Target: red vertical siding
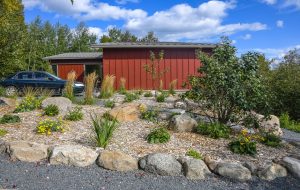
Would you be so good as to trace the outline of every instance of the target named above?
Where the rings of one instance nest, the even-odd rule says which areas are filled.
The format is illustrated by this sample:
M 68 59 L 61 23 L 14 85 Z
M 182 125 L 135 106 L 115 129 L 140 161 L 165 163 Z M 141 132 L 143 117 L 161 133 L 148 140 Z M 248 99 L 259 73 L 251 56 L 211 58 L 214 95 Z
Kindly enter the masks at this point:
M 79 81 L 83 82 L 84 78 L 84 65 L 82 64 L 59 64 L 58 67 L 58 76 L 63 79 L 67 79 L 67 76 L 70 71 L 74 71 L 76 72 L 77 80 L 78 81 Z

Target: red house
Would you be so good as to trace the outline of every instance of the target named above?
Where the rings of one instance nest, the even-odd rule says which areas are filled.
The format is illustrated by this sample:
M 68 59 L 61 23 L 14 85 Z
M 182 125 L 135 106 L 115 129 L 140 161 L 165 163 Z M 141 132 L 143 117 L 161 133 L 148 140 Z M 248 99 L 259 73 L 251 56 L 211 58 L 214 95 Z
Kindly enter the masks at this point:
M 197 43 L 167 42 L 143 43 L 135 43 L 104 43 L 91 46 L 97 49 L 103 48 L 103 53 L 69 53 L 52 56 L 44 58 L 45 60 L 49 60 L 55 73 L 60 77 L 65 79 L 68 72 L 74 69 L 79 77 L 78 80 L 82 81 L 84 80 L 84 76 L 91 72 L 96 71 L 101 78 L 108 74 L 116 76 L 116 88 L 119 87 L 120 78 L 124 77 L 126 80 L 126 89 L 153 89 L 154 85 L 150 74 L 145 72 L 144 65 L 150 63 L 150 51 L 157 53 L 163 50 L 164 54 L 164 58 L 159 62 L 159 70 L 168 70 L 162 78 L 165 90 L 169 88 L 169 83 L 173 80 L 177 79 L 177 89 L 183 89 L 182 85 L 187 79 L 189 75 L 197 75 L 197 70 L 201 65 L 195 54 L 196 50 L 200 50 L 209 53 L 217 46 L 215 44 Z

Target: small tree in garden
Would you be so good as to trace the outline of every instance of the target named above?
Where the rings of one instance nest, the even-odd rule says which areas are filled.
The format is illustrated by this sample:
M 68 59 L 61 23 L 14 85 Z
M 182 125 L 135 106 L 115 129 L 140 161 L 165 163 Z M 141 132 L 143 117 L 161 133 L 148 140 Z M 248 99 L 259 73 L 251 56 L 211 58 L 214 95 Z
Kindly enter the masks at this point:
M 249 52 L 243 55 L 239 59 L 236 55 L 236 48 L 231 45 L 231 41 L 227 38 L 223 37 L 220 45 L 214 49 L 212 55 L 208 55 L 200 51 L 196 53 L 203 66 L 198 69 L 200 76 L 194 76 L 189 78 L 189 82 L 192 88 L 184 95 L 198 102 L 199 107 L 208 115 L 211 115 L 221 123 L 226 124 L 230 121 L 236 121 L 241 115 L 247 111 L 255 110 L 256 112 L 258 107 L 263 108 L 265 112 L 268 107 L 265 89 L 260 76 L 258 73 L 258 54 L 253 52 Z
M 163 70 L 159 70 L 159 65 L 161 60 L 162 60 L 164 56 L 164 52 L 162 49 L 157 55 L 152 51 L 150 51 L 150 62 L 149 64 L 145 64 L 144 67 L 145 71 L 150 74 L 154 85 L 154 89 L 157 90 L 158 90 L 159 86 L 159 83 L 162 77 L 169 69 L 167 68 Z M 156 97 L 156 93 L 155 91 L 155 95 Z

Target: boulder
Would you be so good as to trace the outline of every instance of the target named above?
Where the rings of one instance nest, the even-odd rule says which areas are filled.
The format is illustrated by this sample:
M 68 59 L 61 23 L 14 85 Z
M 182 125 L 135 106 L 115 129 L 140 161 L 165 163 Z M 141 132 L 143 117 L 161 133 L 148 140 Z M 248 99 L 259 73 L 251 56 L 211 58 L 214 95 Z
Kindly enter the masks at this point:
M 136 159 L 131 156 L 126 154 L 119 151 L 104 151 L 100 153 L 100 155 L 97 160 L 97 164 L 102 167 L 106 169 L 118 171 L 124 171 L 137 170 L 138 168 L 138 163 Z
M 204 161 L 208 167 L 211 171 L 214 171 L 217 166 L 219 162 L 219 161 L 213 159 L 209 156 L 205 156 L 204 159 Z
M 262 129 L 267 132 L 272 132 L 274 135 L 281 136 L 283 135 L 283 133 L 280 127 L 280 123 L 279 118 L 274 115 L 270 115 L 270 118 L 266 118 L 262 115 L 255 113 L 254 114 L 254 115 L 258 120 L 260 124 L 261 129 Z
M 147 172 L 156 174 L 161 175 L 177 176 L 181 174 L 182 165 L 178 162 L 174 156 L 168 154 L 160 153 L 152 153 L 154 154 L 150 154 L 142 158 L 139 162 L 139 164 L 140 168 Z
M 219 162 L 215 169 L 215 172 L 222 176 L 237 180 L 242 181 L 246 181 L 251 179 L 251 172 L 245 167 L 238 163 L 225 162 L 221 162 L 220 164 Z
M 7 148 L 7 143 L 4 141 L 0 139 L 0 154 L 3 153 L 5 153 Z
M 273 164 L 269 165 L 261 171 L 258 172 L 258 176 L 263 179 L 266 180 L 270 181 L 273 180 L 278 177 L 283 177 L 287 176 L 287 172 L 285 168 L 282 166 L 278 164 L 272 163 Z
M 62 164 L 71 166 L 75 166 L 84 167 L 90 165 L 94 163 L 98 156 L 98 154 L 93 150 L 89 148 L 79 145 L 61 145 L 53 148 L 52 153 L 50 159 L 50 164 Z
M 300 179 L 300 160 L 296 159 L 297 158 L 288 157 L 284 157 L 282 161 L 283 163 L 283 164 L 291 174 L 299 179 Z
M 252 174 L 255 174 L 257 170 L 257 168 L 255 164 L 251 162 L 246 162 L 242 165 L 249 169 Z
M 176 132 L 189 132 L 193 131 L 197 124 L 196 120 L 195 120 L 188 115 L 187 114 L 183 114 L 181 115 L 177 115 L 173 116 L 169 124 L 169 128 L 175 131 Z
M 123 122 L 134 121 L 139 120 L 139 116 L 140 112 L 139 108 L 140 104 L 138 103 L 126 103 L 116 107 L 109 111 L 109 113 L 111 116 L 116 118 L 119 122 Z
M 28 162 L 37 162 L 48 158 L 48 149 L 49 147 L 45 145 L 39 144 L 33 142 L 19 141 L 13 141 L 15 142 L 10 142 L 8 145 L 7 151 L 9 154 L 12 160 L 18 160 Z
M 211 173 L 206 165 L 202 160 L 196 159 L 187 159 L 183 164 L 183 170 L 186 177 L 190 179 L 204 179 L 206 175 L 209 175 Z
M 68 110 L 72 108 L 72 104 L 71 100 L 67 99 L 69 98 L 61 97 L 50 97 L 46 98 L 46 99 L 42 101 L 42 106 L 41 104 L 42 108 L 48 107 L 46 106 L 51 105 L 56 105 L 59 109 L 60 113 L 64 114 L 68 112 Z
M 182 101 L 176 101 L 174 104 L 174 108 L 186 110 L 187 108 L 187 103 L 185 103 L 185 102 L 181 100 Z
M 16 105 L 16 101 L 17 103 L 16 99 L 12 98 L 0 97 L 0 106 L 6 106 L 15 107 Z

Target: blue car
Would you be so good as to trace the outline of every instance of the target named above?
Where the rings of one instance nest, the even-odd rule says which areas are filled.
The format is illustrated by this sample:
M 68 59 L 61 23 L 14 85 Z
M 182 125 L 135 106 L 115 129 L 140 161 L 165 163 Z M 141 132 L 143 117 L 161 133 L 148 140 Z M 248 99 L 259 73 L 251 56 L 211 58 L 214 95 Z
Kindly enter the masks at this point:
M 0 85 L 6 88 L 6 95 L 10 96 L 16 94 L 16 93 L 21 91 L 26 87 L 38 88 L 47 89 L 53 90 L 56 95 L 61 95 L 65 86 L 66 82 L 66 80 L 64 80 L 56 76 L 46 72 L 40 71 L 22 71 L 8 77 L 0 82 Z M 74 92 L 75 94 L 79 94 L 83 92 L 84 90 L 84 84 L 80 82 L 75 82 L 74 85 Z

